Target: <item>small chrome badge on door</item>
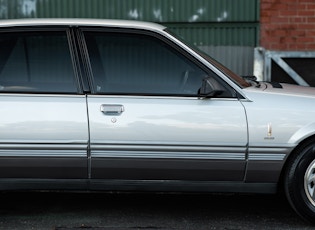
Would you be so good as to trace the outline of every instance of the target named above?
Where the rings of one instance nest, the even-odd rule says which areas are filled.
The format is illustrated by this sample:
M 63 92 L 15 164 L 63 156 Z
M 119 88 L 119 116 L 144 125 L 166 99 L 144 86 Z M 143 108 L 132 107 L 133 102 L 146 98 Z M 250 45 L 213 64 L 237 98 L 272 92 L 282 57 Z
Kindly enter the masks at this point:
M 267 136 L 263 139 L 268 140 L 274 140 L 275 139 L 272 135 L 272 124 L 270 123 L 268 123 L 267 128 Z

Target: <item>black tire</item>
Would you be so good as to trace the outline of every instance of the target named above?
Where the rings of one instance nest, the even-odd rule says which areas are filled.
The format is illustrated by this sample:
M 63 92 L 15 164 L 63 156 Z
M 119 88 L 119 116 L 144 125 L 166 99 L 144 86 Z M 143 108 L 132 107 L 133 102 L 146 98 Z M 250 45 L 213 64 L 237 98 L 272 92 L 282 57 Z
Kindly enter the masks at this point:
M 292 157 L 288 161 L 288 162 L 284 177 L 284 187 L 287 198 L 294 210 L 305 220 L 315 225 L 315 196 L 313 190 L 315 186 L 314 175 L 315 177 L 315 141 L 313 140 L 312 142 L 308 142 L 302 145 L 297 149 Z M 311 174 L 311 176 L 306 176 L 307 174 Z

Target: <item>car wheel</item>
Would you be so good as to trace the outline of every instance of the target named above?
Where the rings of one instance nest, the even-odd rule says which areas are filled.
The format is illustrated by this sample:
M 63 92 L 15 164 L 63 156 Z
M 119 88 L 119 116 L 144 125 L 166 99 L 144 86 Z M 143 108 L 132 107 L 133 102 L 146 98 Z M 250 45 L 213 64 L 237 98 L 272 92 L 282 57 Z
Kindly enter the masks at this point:
M 289 159 L 285 174 L 284 182 L 286 195 L 291 205 L 298 214 L 304 219 L 311 223 L 315 224 L 315 145 L 314 141 L 313 141 L 300 146 L 295 152 L 292 158 Z

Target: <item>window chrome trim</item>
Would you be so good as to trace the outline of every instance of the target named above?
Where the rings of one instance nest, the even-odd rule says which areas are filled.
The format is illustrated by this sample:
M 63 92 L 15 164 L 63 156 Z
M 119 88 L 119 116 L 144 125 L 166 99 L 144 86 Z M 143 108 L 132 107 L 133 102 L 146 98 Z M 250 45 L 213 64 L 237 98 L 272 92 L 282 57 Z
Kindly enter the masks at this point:
M 182 100 L 202 100 L 221 101 L 239 101 L 239 99 L 237 98 L 204 98 L 196 96 L 190 96 L 192 97 L 185 96 L 181 97 L 177 95 L 176 96 L 172 96 L 166 95 L 168 96 L 154 95 L 147 96 L 143 95 L 110 95 L 94 94 L 90 94 L 89 93 L 88 98 L 123 98 L 142 99 L 148 99 L 149 96 L 151 100 L 152 99 L 163 99 Z
M 0 93 L 0 97 L 4 96 L 7 97 L 64 97 L 75 98 L 79 97 L 83 98 L 87 97 L 83 94 L 70 94 L 58 93 L 54 94 L 50 93 L 24 93 L 26 92 L 21 93 L 11 92 L 13 93 L 9 93 L 5 92 L 7 93 Z

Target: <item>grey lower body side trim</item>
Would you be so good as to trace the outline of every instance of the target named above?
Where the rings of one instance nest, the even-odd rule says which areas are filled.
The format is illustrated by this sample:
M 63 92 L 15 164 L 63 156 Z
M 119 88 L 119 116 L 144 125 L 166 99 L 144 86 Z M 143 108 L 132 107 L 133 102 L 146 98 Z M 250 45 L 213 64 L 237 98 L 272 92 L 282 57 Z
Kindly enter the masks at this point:
M 143 181 L 139 180 L 107 180 L 69 179 L 0 179 L 0 190 L 4 191 L 25 190 L 34 190 L 41 191 L 39 190 L 60 191 L 92 191 L 115 192 L 120 192 L 124 191 L 129 192 L 163 192 L 168 193 L 168 192 L 191 193 L 212 193 L 216 192 L 237 193 L 273 194 L 277 192 L 277 183 L 255 183 L 233 182 L 222 182 L 200 181 L 176 181 L 154 180 L 147 180 Z
M 14 179 L 8 178 L 10 179 L 0 179 L 0 190 L 4 191 L 21 190 L 71 190 L 76 191 L 74 190 L 79 190 L 83 191 L 88 189 L 89 181 L 90 180 L 84 179 L 18 179 Z
M 264 182 L 273 183 L 277 183 L 279 180 L 285 162 L 287 158 L 292 151 L 294 146 L 265 147 L 257 146 L 250 146 L 248 152 L 248 161 L 246 174 L 245 181 L 249 183 L 254 182 L 260 183 Z
M 277 183 L 249 183 L 229 181 L 225 182 L 199 181 L 179 181 L 157 180 L 147 180 L 143 181 L 131 180 L 91 180 L 90 186 L 90 190 L 117 191 L 129 191 L 152 192 L 175 192 L 212 193 L 216 192 L 239 193 L 252 193 L 269 194 L 273 194 L 277 192 Z

